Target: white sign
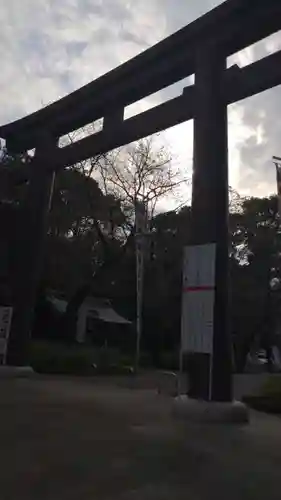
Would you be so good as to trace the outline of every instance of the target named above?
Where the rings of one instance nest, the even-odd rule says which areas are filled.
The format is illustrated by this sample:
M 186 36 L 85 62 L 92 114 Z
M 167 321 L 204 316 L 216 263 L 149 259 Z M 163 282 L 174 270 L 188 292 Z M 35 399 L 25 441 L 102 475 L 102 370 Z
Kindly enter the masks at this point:
M 216 244 L 208 244 L 206 245 L 192 246 L 184 248 L 183 283 L 182 314 L 181 337 L 181 348 L 182 352 L 192 352 L 212 354 L 213 348 L 213 323 L 214 301 L 215 271 L 215 262 Z
M 8 340 L 10 332 L 12 317 L 13 312 L 13 308 L 7 306 L 3 307 L 4 306 L 0 307 L 0 355 L 2 356 L 3 362 L 5 364 L 7 348 Z

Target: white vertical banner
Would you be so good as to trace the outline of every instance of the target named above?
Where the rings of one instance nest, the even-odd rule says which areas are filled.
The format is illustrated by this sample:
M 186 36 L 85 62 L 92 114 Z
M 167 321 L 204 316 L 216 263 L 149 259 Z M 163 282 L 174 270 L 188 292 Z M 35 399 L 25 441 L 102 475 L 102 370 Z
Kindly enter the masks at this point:
M 0 308 L 0 356 L 2 359 L 2 363 L 4 364 L 6 363 L 6 359 L 8 342 L 11 326 L 12 317 L 13 311 L 13 307 L 3 306 L 1 307 Z
M 181 339 L 181 352 L 186 352 L 203 353 L 212 355 L 213 349 L 213 327 L 214 309 L 215 287 L 215 268 L 216 244 L 207 244 L 205 245 L 191 246 L 184 248 L 183 277 L 182 308 Z

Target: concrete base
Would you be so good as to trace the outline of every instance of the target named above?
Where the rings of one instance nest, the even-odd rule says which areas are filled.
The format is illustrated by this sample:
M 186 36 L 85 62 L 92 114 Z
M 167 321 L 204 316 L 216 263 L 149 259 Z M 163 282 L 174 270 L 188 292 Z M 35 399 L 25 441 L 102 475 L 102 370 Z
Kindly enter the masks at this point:
M 28 366 L 13 366 L 3 365 L 1 366 L 0 367 L 0 381 L 1 379 L 14 378 L 20 378 L 29 377 L 33 375 L 34 375 L 34 371 L 32 367 Z
M 246 405 L 239 401 L 225 402 L 209 402 L 202 400 L 191 399 L 186 395 L 182 395 L 174 398 L 173 411 L 174 415 L 194 422 L 219 423 L 247 423 L 249 420 L 249 413 Z

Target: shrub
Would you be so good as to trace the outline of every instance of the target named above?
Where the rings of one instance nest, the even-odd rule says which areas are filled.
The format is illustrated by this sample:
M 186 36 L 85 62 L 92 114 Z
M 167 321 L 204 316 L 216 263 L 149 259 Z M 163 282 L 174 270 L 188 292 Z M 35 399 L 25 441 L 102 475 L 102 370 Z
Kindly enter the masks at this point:
M 281 414 L 281 376 L 277 375 L 272 375 L 274 376 L 270 376 L 262 386 L 259 394 L 255 396 L 247 396 L 243 398 L 246 403 L 253 408 L 257 410 L 262 411 L 269 413 Z
M 50 374 L 63 374 L 82 375 L 87 376 L 97 374 L 117 374 L 130 373 L 130 365 L 126 365 L 121 362 L 121 357 L 119 351 L 115 349 L 106 349 L 104 348 L 96 349 L 90 346 L 83 346 L 76 344 L 68 345 L 43 341 L 36 341 L 31 343 L 30 356 L 30 364 L 36 372 Z
M 281 401 L 281 376 L 279 375 L 272 375 L 274 376 L 269 376 L 265 382 L 262 386 L 261 390 L 261 394 L 264 395 L 278 397 L 279 397 Z
M 81 348 L 75 345 L 67 346 L 62 344 L 47 342 L 33 342 L 30 351 L 30 363 L 34 370 L 40 373 L 74 374 L 85 375 L 90 375 L 94 373 L 94 355 L 93 350 L 89 349 Z

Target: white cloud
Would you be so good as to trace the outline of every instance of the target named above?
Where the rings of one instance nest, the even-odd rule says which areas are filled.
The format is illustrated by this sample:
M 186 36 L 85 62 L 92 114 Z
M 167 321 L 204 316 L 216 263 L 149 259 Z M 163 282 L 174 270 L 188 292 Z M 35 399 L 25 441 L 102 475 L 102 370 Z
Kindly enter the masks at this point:
M 29 113 L 77 88 L 132 57 L 183 26 L 213 7 L 220 4 L 220 0 L 125 0 L 10 0 L 0 0 L 0 57 L 1 62 L 0 85 L 0 122 L 4 123 Z M 230 107 L 229 120 L 230 179 L 233 186 L 245 192 L 265 194 L 275 189 L 274 180 L 268 161 L 272 155 L 280 153 L 281 124 L 279 118 L 281 114 L 280 88 Z M 171 149 L 184 170 L 190 172 L 192 157 L 192 124 L 184 124 L 166 132 L 165 138 L 171 143 Z M 281 39 L 279 33 L 235 56 L 230 61 L 244 65 L 281 48 Z M 152 106 L 166 99 L 180 94 L 185 83 L 185 81 L 155 95 L 127 110 L 129 114 Z

